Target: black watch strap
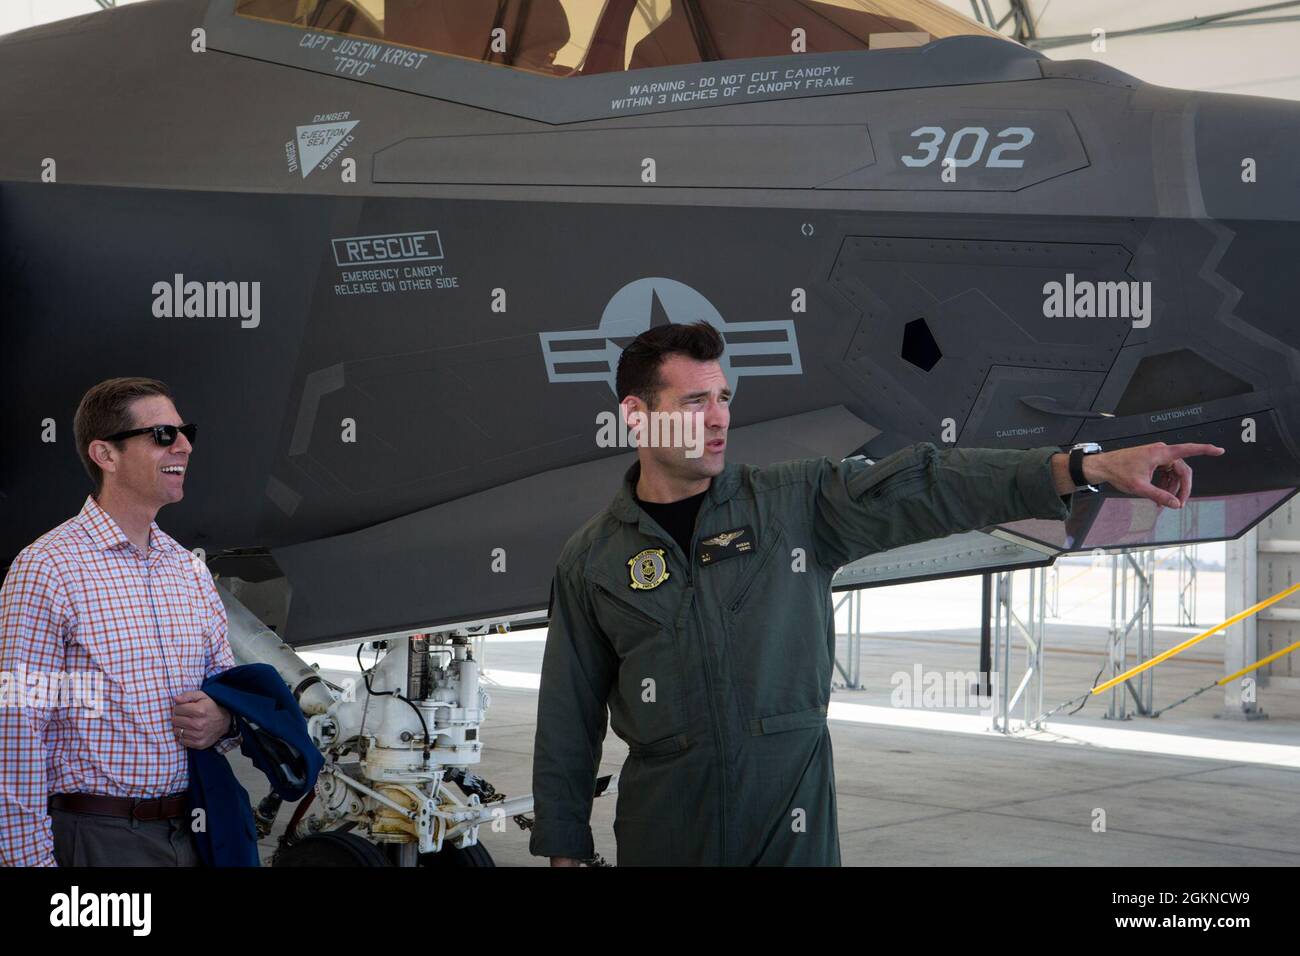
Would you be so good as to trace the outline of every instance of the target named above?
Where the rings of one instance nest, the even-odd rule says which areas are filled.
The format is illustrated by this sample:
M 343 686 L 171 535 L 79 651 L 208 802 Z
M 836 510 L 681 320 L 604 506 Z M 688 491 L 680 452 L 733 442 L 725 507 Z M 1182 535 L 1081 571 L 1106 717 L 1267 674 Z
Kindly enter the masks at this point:
M 1083 448 L 1077 447 L 1070 451 L 1068 459 L 1068 468 L 1069 474 L 1076 487 L 1097 490 L 1085 477 L 1083 469 L 1083 459 L 1087 453 Z

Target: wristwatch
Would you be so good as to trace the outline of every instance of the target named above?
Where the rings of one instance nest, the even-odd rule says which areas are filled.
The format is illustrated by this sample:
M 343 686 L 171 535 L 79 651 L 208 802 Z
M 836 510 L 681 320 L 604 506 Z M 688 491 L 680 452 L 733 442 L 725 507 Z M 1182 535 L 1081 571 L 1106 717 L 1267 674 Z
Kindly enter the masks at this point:
M 231 717 L 230 728 L 218 739 L 223 740 L 232 738 L 238 735 L 238 726 L 235 714 L 232 712 Z
M 1084 442 L 1073 445 L 1069 451 L 1068 468 L 1071 479 L 1080 491 L 1084 490 L 1096 493 L 1100 490 L 1095 485 L 1088 483 L 1083 470 L 1083 457 L 1101 452 L 1101 446 L 1095 442 Z

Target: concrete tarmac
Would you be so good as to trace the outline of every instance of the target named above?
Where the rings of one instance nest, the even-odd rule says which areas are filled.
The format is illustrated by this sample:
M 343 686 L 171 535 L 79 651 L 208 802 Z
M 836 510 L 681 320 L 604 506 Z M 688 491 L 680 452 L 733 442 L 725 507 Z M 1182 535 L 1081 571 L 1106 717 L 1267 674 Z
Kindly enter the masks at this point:
M 1045 731 L 1006 736 L 991 732 L 974 699 L 967 707 L 899 707 L 898 703 L 926 703 L 906 692 L 917 674 L 973 672 L 978 668 L 978 630 L 970 627 L 871 634 L 862 642 L 862 689 L 835 688 L 830 712 L 842 853 L 844 865 L 1300 866 L 1300 690 L 1261 685 L 1258 696 L 1267 720 L 1222 719 L 1223 691 L 1211 691 L 1155 719 L 1106 720 L 1106 697 L 1091 699 L 1080 714 L 1049 719 Z M 489 637 L 480 657 L 492 705 L 482 731 L 484 754 L 477 771 L 506 795 L 529 793 L 536 699 L 545 631 L 536 630 Z M 1048 623 L 1044 699 L 1047 708 L 1088 690 L 1105 660 L 1106 627 Z M 1154 698 L 1157 709 L 1222 676 L 1222 637 L 1216 636 L 1156 669 Z M 501 866 L 547 865 L 528 853 L 528 834 L 511 823 L 504 834 L 481 828 L 480 839 Z M 592 822 L 597 852 L 614 863 L 613 797 L 595 800 Z M 305 654 L 334 679 L 356 674 L 353 647 Z M 265 779 L 236 752 L 236 770 L 255 803 L 267 792 Z M 601 773 L 617 772 L 628 751 L 611 732 L 606 736 Z M 1198 629 L 1157 628 L 1157 651 L 1184 640 Z M 262 852 L 267 859 L 293 808 L 286 805 Z M 1015 649 L 1013 679 L 1023 670 L 1024 650 Z M 1025 715 L 1016 708 L 1012 727 Z

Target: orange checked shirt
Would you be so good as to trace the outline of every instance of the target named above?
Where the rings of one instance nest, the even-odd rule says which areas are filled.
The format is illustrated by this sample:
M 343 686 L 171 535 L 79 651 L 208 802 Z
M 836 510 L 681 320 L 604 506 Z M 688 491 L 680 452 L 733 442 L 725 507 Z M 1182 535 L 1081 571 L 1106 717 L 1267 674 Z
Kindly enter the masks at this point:
M 80 512 L 17 554 L 0 589 L 0 865 L 55 865 L 47 799 L 53 793 L 87 792 L 145 799 L 185 791 L 189 782 L 187 751 L 171 725 L 176 696 L 199 688 L 204 679 L 235 665 L 227 637 L 227 616 L 207 567 L 195 556 L 151 522 L 148 553 L 140 550 L 91 496 Z M 228 751 L 235 741 L 224 741 L 217 749 Z

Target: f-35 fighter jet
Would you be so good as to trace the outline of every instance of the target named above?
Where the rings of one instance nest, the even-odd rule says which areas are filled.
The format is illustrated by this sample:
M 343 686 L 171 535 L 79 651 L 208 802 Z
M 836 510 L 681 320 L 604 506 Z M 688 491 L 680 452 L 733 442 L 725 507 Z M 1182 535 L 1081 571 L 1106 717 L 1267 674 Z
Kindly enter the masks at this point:
M 76 510 L 88 486 L 71 447 L 71 412 L 86 387 L 117 374 L 164 379 L 201 433 L 186 499 L 163 514 L 165 527 L 227 577 L 284 589 L 279 632 L 294 645 L 542 612 L 561 543 L 611 498 L 632 453 L 597 442 L 599 416 L 616 408 L 612 374 L 623 345 L 653 323 L 710 320 L 728 341 L 723 366 L 735 390 L 729 446 L 734 461 L 885 455 L 914 442 L 973 447 L 1211 442 L 1231 453 L 1197 461 L 1194 499 L 1181 511 L 1107 493 L 1077 496 L 1068 522 L 1025 521 L 874 556 L 840 571 L 839 585 L 884 583 L 1047 563 L 1065 551 L 1234 538 L 1286 500 L 1300 483 L 1300 338 L 1295 313 L 1300 297 L 1300 107 L 1290 102 L 1156 88 L 1094 61 L 1055 62 L 927 0 L 152 0 L 0 38 L 0 297 L 4 318 L 0 562 Z

